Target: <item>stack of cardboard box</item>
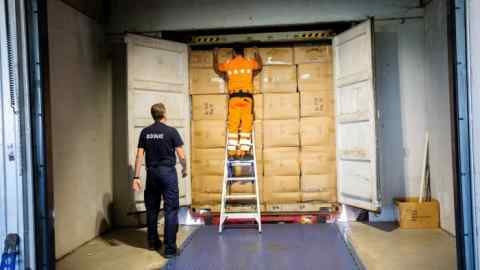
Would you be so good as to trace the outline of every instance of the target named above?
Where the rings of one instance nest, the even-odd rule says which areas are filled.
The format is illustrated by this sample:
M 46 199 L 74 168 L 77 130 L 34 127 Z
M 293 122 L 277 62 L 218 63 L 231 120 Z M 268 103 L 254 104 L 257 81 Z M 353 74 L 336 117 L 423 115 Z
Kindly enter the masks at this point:
M 296 46 L 294 50 L 295 52 L 295 63 L 297 64 L 298 80 L 298 87 L 300 94 L 300 116 L 301 168 L 302 174 L 300 182 L 301 188 L 301 198 L 302 202 L 320 201 L 327 202 L 336 202 L 336 176 L 334 107 L 332 68 L 332 52 L 330 46 Z
M 224 169 L 224 157 L 225 137 L 226 133 L 225 126 L 225 122 L 227 118 L 227 98 L 224 80 L 215 73 L 213 67 L 213 55 L 211 51 L 192 51 L 190 55 L 190 88 L 192 107 L 192 137 L 191 161 L 192 175 L 192 203 L 195 205 L 214 205 L 220 202 Z M 222 49 L 222 56 L 229 52 Z
M 330 46 L 297 46 L 276 48 L 259 48 L 264 64 L 262 72 L 254 78 L 254 99 L 256 153 L 262 204 L 264 203 L 269 211 L 288 209 L 299 212 L 302 208 L 294 208 L 295 204 L 301 205 L 316 202 L 336 202 L 336 182 L 334 104 L 332 76 L 332 52 Z M 192 105 L 192 199 L 195 206 L 215 205 L 220 202 L 222 184 L 228 97 L 227 99 L 225 82 L 213 72 L 213 56 L 211 51 L 192 51 L 190 58 L 190 69 Z M 230 191 L 234 193 L 250 193 L 254 191 L 252 184 L 234 184 Z M 231 57 L 231 50 L 221 48 L 219 63 Z M 246 57 L 253 58 L 254 49 L 247 48 Z M 281 204 L 289 206 L 282 208 Z

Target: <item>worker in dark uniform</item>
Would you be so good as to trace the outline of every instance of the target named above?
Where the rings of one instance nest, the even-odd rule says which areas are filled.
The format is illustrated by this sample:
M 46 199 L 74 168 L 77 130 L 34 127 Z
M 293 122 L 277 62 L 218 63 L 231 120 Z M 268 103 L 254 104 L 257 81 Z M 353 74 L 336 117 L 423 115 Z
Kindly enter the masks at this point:
M 175 152 L 177 154 L 182 168 L 182 176 L 186 177 L 187 175 L 185 154 L 183 148 L 183 142 L 177 130 L 165 124 L 166 118 L 166 109 L 163 104 L 159 103 L 151 106 L 151 114 L 155 122 L 151 125 L 143 129 L 140 134 L 135 164 L 135 172 L 132 187 L 135 192 L 141 191 L 140 171 L 143 157 L 146 155 L 146 169 L 147 173 L 146 186 L 144 197 L 147 215 L 147 222 L 148 244 L 150 250 L 159 250 L 162 244 L 158 236 L 157 228 L 161 197 L 163 195 L 165 216 L 164 239 L 165 243 L 164 256 L 168 258 L 174 257 L 177 253 L 176 240 L 176 236 L 178 228 L 179 191 L 177 174 L 175 166 L 176 162 Z

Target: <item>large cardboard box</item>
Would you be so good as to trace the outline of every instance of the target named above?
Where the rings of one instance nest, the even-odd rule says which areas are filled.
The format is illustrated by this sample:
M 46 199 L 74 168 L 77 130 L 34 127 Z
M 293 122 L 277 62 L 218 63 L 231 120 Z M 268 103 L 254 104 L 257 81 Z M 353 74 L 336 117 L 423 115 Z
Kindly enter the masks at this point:
M 191 51 L 190 52 L 189 59 L 190 67 L 193 68 L 213 68 L 213 55 L 212 51 L 208 50 L 193 50 Z
M 294 64 L 289 66 L 264 66 L 262 71 L 262 75 L 261 88 L 263 93 L 272 93 L 297 92 L 297 80 L 296 67 Z
M 296 118 L 292 120 L 264 120 L 263 125 L 263 138 L 264 148 L 279 147 L 290 147 L 299 146 L 299 122 Z
M 439 202 L 434 199 L 428 202 L 421 202 L 420 204 L 418 197 L 412 197 L 408 198 L 398 198 L 394 199 L 395 204 L 397 207 L 397 217 L 401 228 L 408 229 L 434 229 L 439 227 L 440 223 L 439 218 L 440 214 L 439 207 Z
M 301 114 L 300 112 L 301 117 L 318 117 L 325 116 L 334 117 L 334 101 L 333 92 L 327 91 L 316 91 L 314 92 L 300 92 L 300 108 Z
M 300 114 L 299 97 L 299 93 L 276 93 L 274 94 L 270 93 L 268 94 L 264 94 L 263 99 L 264 110 L 263 115 L 264 119 L 274 120 L 277 119 L 279 120 L 284 119 L 298 119 Z
M 334 174 L 324 174 L 322 175 L 302 175 L 300 179 L 300 183 L 302 195 L 302 202 L 312 201 L 335 202 L 337 201 L 336 192 L 336 179 Z
M 214 204 L 219 204 L 221 200 L 221 193 L 212 193 L 194 192 L 192 190 L 192 204 L 195 205 Z
M 209 175 L 222 175 L 223 177 L 224 171 L 225 149 L 221 148 L 203 149 L 192 148 L 191 163 L 192 172 L 192 176 Z
M 190 94 L 222 94 L 226 93 L 225 81 L 214 72 L 213 68 L 190 68 Z
M 233 55 L 233 51 L 232 48 L 219 48 L 218 53 L 218 61 L 221 65 L 221 63 L 225 63 L 227 60 L 231 59 Z
M 321 62 L 332 62 L 332 47 L 329 45 L 307 46 L 298 45 L 294 47 L 294 54 L 295 64 L 301 64 Z
M 262 94 L 255 94 L 254 97 L 254 112 L 255 120 L 261 120 L 265 118 L 263 118 L 264 110 L 264 95 Z
M 332 174 L 336 172 L 336 165 L 335 146 L 305 146 L 301 148 L 300 161 L 302 174 L 307 175 Z
M 263 157 L 264 161 L 264 176 L 293 176 L 300 175 L 300 170 L 299 149 L 296 147 L 283 147 L 279 148 L 272 148 L 264 149 Z
M 328 146 L 335 147 L 335 128 L 333 120 L 331 117 L 316 117 L 314 118 L 301 118 L 300 139 L 302 146 Z
M 333 80 L 332 65 L 329 61 L 325 63 L 299 64 L 298 67 L 298 87 L 299 91 L 333 91 Z
M 227 104 L 228 98 L 227 100 L 227 95 L 192 95 L 192 116 L 193 120 L 227 120 Z
M 226 122 L 221 120 L 197 120 L 192 122 L 192 147 L 199 148 L 224 148 L 226 141 Z
M 293 59 L 293 49 L 290 47 L 285 47 L 281 48 L 260 48 L 259 51 L 261 57 L 264 65 L 292 65 L 294 64 Z
M 198 176 L 192 176 L 192 204 L 199 204 L 218 203 L 220 202 L 222 187 L 223 176 L 215 175 L 200 175 Z
M 255 190 L 255 188 L 254 183 L 248 182 L 235 182 L 230 185 L 230 193 L 247 193 L 254 194 Z M 263 166 L 257 166 L 258 176 L 259 192 L 260 198 L 261 196 L 262 197 L 263 188 Z M 263 202 L 262 198 L 261 199 L 262 204 Z
M 260 150 L 263 149 L 263 121 L 261 120 L 255 120 L 254 122 L 255 140 L 255 146 L 257 150 L 260 149 Z M 258 160 L 258 157 L 257 158 Z
M 293 203 L 301 201 L 300 184 L 299 176 L 265 176 L 263 183 L 263 201 L 269 203 Z

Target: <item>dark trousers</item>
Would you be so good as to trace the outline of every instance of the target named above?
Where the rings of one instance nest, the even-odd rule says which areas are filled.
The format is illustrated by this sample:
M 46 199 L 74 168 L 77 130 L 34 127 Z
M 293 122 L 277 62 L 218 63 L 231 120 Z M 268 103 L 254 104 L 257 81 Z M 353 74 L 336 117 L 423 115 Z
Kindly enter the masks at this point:
M 146 187 L 144 197 L 147 214 L 147 225 L 148 241 L 151 243 L 158 241 L 158 236 L 157 227 L 160 207 L 161 199 L 162 195 L 164 200 L 165 224 L 164 231 L 165 253 L 176 252 L 176 236 L 178 229 L 178 220 L 179 198 L 178 179 L 175 167 L 167 167 L 160 166 L 147 169 L 147 176 Z

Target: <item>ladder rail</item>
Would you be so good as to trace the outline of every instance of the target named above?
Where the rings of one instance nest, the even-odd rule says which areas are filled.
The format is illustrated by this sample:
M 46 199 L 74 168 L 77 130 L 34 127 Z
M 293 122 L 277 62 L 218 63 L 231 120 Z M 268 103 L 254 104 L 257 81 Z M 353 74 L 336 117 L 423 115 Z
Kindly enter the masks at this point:
M 229 217 L 233 218 L 243 216 L 254 219 L 257 223 L 259 232 L 262 232 L 261 218 L 260 199 L 260 193 L 258 181 L 258 175 L 256 154 L 255 131 L 252 127 L 251 139 L 251 143 L 252 161 L 228 161 L 228 136 L 226 139 L 225 149 L 224 170 L 224 174 L 222 186 L 221 207 L 220 211 L 219 233 L 223 231 L 224 224 Z M 241 182 L 243 181 L 251 181 L 255 182 L 254 185 L 255 194 L 254 197 L 256 201 L 256 210 L 251 212 L 245 212 L 239 215 L 238 213 L 226 213 L 226 207 L 227 201 L 230 199 L 239 198 L 239 196 L 231 196 L 229 190 L 230 192 L 230 184 L 236 182 Z M 237 177 L 230 176 L 229 165 L 236 164 L 241 164 L 243 165 L 249 162 L 252 169 L 253 176 L 249 177 Z M 246 197 L 250 197 L 250 195 L 242 195 Z M 236 177 L 238 180 L 235 180 Z

